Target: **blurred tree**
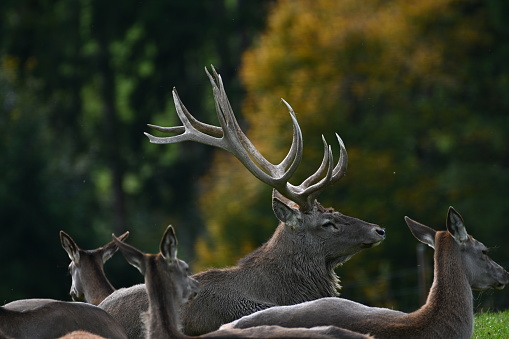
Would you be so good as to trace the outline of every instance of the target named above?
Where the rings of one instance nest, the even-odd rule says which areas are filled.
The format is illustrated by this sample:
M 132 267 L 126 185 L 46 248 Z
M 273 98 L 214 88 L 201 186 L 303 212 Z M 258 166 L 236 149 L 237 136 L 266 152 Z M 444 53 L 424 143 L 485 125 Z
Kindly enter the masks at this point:
M 357 255 L 339 271 L 346 284 L 343 296 L 374 305 L 392 306 L 405 310 L 416 309 L 418 297 L 408 286 L 417 286 L 415 275 L 398 278 L 395 272 L 406 272 L 415 265 L 415 250 L 417 243 L 402 220 L 404 215 L 443 230 L 448 206 L 452 205 L 463 214 L 470 232 L 489 245 L 502 246 L 509 233 L 504 224 L 508 217 L 508 187 L 509 102 L 506 95 L 509 83 L 508 46 L 509 5 L 501 0 L 480 1 L 426 0 L 417 2 L 393 1 L 318 0 L 314 1 L 278 1 L 269 15 L 267 27 L 256 46 L 245 53 L 241 76 L 248 92 L 242 110 L 249 127 L 249 137 L 260 151 L 275 162 L 281 160 L 291 143 L 291 122 L 279 98 L 284 97 L 296 110 L 305 140 L 303 161 L 292 182 L 296 183 L 316 170 L 322 155 L 321 133 L 334 146 L 334 131 L 344 139 L 349 155 L 349 172 L 343 180 L 323 193 L 319 200 L 325 205 L 331 205 L 345 213 L 387 227 L 388 237 L 383 245 Z M 197 242 L 198 268 L 228 265 L 269 238 L 277 223 L 270 210 L 270 189 L 257 181 L 230 154 L 216 153 L 213 166 L 203 181 L 204 192 L 200 201 L 209 232 Z M 509 248 L 501 248 L 492 255 L 497 261 L 509 263 Z M 507 298 L 490 298 L 491 307 L 508 307 Z M 348 283 L 357 280 L 364 281 L 370 278 L 379 281 L 373 284 Z
M 67 230 L 83 248 L 94 248 L 110 240 L 112 232 L 131 231 L 130 242 L 153 249 L 166 225 L 172 222 L 177 228 L 183 258 L 191 257 L 194 239 L 204 226 L 197 211 L 195 182 L 207 168 L 211 153 L 206 147 L 192 144 L 169 148 L 150 144 L 143 134 L 147 123 L 166 124 L 175 116 L 170 90 L 177 85 L 189 109 L 202 119 L 213 111 L 203 66 L 212 63 L 221 70 L 235 97 L 243 93 L 232 75 L 238 66 L 241 54 L 263 23 L 269 1 L 238 1 L 190 2 L 185 0 L 144 2 L 129 0 L 119 3 L 94 0 L 62 1 L 3 1 L 0 5 L 0 58 L 2 62 L 1 125 L 0 147 L 3 155 L 0 184 L 0 219 L 4 225 L 0 242 L 3 278 L 0 284 L 0 294 L 5 301 L 23 297 L 42 297 L 67 298 L 69 279 L 54 279 L 64 273 L 68 260 L 59 243 L 58 230 Z M 141 278 L 118 257 L 106 266 L 115 273 L 110 275 L 115 286 L 126 286 Z

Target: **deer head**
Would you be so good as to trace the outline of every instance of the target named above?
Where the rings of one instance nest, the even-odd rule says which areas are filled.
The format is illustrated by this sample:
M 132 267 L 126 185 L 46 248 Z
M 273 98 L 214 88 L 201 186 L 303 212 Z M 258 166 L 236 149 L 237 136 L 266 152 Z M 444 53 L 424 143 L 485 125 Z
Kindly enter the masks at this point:
M 173 227 L 169 225 L 163 235 L 160 245 L 160 252 L 157 254 L 145 254 L 132 246 L 124 243 L 113 235 L 113 240 L 129 263 L 136 268 L 148 279 L 153 279 L 153 276 L 147 273 L 148 269 L 154 272 L 159 272 L 165 276 L 164 283 L 171 283 L 172 287 L 159 286 L 163 290 L 168 288 L 172 289 L 172 291 L 178 298 L 177 302 L 180 304 L 194 298 L 199 290 L 199 285 L 197 281 L 189 276 L 189 267 L 186 262 L 177 258 L 177 239 Z M 162 281 L 156 281 L 153 285 Z
M 105 275 L 103 266 L 106 261 L 111 258 L 118 249 L 117 245 L 112 241 L 101 247 L 91 250 L 82 250 L 76 243 L 66 232 L 60 230 L 60 237 L 62 246 L 67 253 L 71 261 L 68 268 L 72 279 L 72 283 L 70 291 L 70 295 L 74 301 L 86 301 L 92 304 L 97 305 L 107 296 L 115 290 L 108 280 Z M 121 241 L 125 240 L 128 236 L 130 232 L 126 232 L 119 237 Z
M 452 207 L 449 207 L 446 222 L 446 226 L 447 230 L 459 247 L 461 254 L 462 266 L 471 288 L 476 290 L 497 289 L 503 289 L 506 284 L 509 283 L 509 274 L 498 264 L 488 256 L 489 249 L 482 243 L 477 240 L 467 233 L 462 216 Z M 435 249 L 436 236 L 437 232 L 434 230 L 407 217 L 404 218 L 412 233 L 417 239 Z M 442 259 L 447 261 L 447 258 Z
M 221 77 L 212 66 L 213 76 L 205 69 L 213 88 L 217 114 L 221 127 L 211 125 L 198 121 L 190 114 L 181 101 L 175 89 L 173 91 L 173 97 L 177 113 L 184 126 L 164 127 L 148 124 L 151 128 L 167 133 L 181 133 L 175 136 L 165 137 L 155 137 L 145 132 L 151 143 L 164 144 L 170 144 L 185 141 L 193 141 L 221 148 L 231 153 L 257 178 L 273 188 L 273 209 L 276 216 L 279 220 L 294 229 L 301 229 L 312 223 L 319 224 L 325 228 L 337 229 L 349 225 L 362 228 L 358 232 L 364 234 L 365 239 L 356 239 L 361 249 L 379 244 L 385 237 L 385 230 L 375 225 L 367 223 L 361 220 L 342 215 L 330 209 L 324 209 L 316 200 L 319 194 L 328 186 L 339 180 L 345 175 L 348 161 L 348 156 L 342 139 L 336 134 L 340 150 L 339 159 L 335 166 L 331 147 L 322 135 L 324 150 L 323 159 L 318 169 L 298 186 L 292 185 L 289 180 L 298 167 L 302 159 L 303 145 L 302 133 L 294 112 L 292 108 L 285 100 L 281 99 L 288 108 L 293 125 L 293 140 L 289 151 L 284 159 L 277 165 L 270 163 L 255 147 L 240 128 L 227 97 Z M 322 218 L 317 216 L 327 212 L 332 215 Z

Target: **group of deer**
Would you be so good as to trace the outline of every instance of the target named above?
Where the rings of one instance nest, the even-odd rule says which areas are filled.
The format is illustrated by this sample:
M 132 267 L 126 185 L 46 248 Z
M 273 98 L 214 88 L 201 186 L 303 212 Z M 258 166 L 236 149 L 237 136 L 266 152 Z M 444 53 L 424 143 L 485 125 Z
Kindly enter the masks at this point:
M 293 124 L 293 140 L 289 152 L 281 163 L 274 165 L 264 158 L 240 129 L 225 92 L 221 78 L 213 68 L 213 75 L 206 71 L 212 85 L 220 127 L 199 122 L 187 111 L 174 89 L 173 96 L 177 113 L 183 125 L 169 128 L 149 125 L 157 130 L 178 135 L 162 138 L 147 135 L 152 143 L 175 143 L 188 140 L 219 147 L 232 153 L 257 178 L 273 188 L 272 208 L 280 222 L 273 236 L 262 246 L 239 261 L 237 265 L 222 269 L 212 269 L 190 276 L 188 265 L 177 257 L 177 241 L 173 227 L 169 226 L 162 237 L 159 254 L 146 254 L 123 242 L 128 233 L 95 250 L 83 250 L 64 232 L 60 233 L 62 245 L 72 261 L 69 267 L 72 278 L 71 295 L 75 303 L 43 299 L 20 300 L 0 307 L 0 329 L 6 338 L 56 338 L 70 332 L 65 338 L 185 338 L 192 336 L 212 338 L 469 338 L 473 331 L 473 302 L 472 289 L 502 289 L 509 281 L 509 273 L 488 257 L 486 247 L 467 233 L 462 217 L 451 206 L 448 211 L 445 231 L 436 231 L 407 217 L 405 221 L 416 239 L 435 249 L 434 281 L 425 304 L 415 312 L 407 313 L 384 308 L 370 307 L 338 297 L 339 281 L 334 269 L 362 250 L 379 244 L 385 239 L 385 229 L 321 206 L 316 199 L 323 189 L 343 177 L 347 166 L 347 153 L 341 138 L 336 135 L 340 149 L 339 160 L 335 166 L 331 149 L 323 137 L 324 155 L 318 170 L 297 186 L 288 183 L 302 159 L 303 144 L 301 131 L 293 110 L 286 102 Z M 103 268 L 104 263 L 117 250 L 144 275 L 146 283 L 115 290 L 106 277 Z

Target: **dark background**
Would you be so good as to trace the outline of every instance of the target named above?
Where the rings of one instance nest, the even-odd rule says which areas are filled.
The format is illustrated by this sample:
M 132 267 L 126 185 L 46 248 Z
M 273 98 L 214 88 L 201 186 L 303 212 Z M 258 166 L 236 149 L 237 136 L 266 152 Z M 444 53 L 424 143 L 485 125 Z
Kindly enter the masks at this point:
M 215 161 L 213 148 L 191 143 L 181 146 L 151 145 L 142 132 L 148 132 L 147 123 L 169 126 L 178 124 L 170 92 L 175 85 L 188 110 L 200 120 L 215 123 L 213 102 L 204 67 L 213 64 L 221 74 L 236 113 L 245 128 L 255 124 L 243 121 L 244 100 L 261 93 L 246 87 L 240 72 L 270 76 L 266 69 L 257 69 L 243 61 L 243 53 L 260 44 L 262 34 L 281 34 L 268 25 L 268 18 L 289 9 L 283 2 L 254 0 L 174 1 L 132 1 L 61 0 L 5 1 L 0 2 L 0 297 L 3 303 L 22 298 L 44 297 L 69 300 L 70 277 L 67 273 L 68 257 L 60 245 L 59 230 L 67 231 L 83 249 L 99 247 L 111 240 L 111 233 L 131 232 L 128 242 L 148 252 L 157 252 L 161 234 L 169 223 L 177 226 L 179 257 L 194 264 L 195 271 L 211 265 L 233 264 L 245 252 L 267 240 L 277 224 L 270 208 L 270 190 L 263 187 L 260 199 L 245 205 L 266 217 L 266 225 L 259 233 L 253 221 L 231 235 L 239 240 L 244 236 L 251 245 L 235 244 L 233 255 L 215 256 L 196 243 L 200 237 L 215 241 L 215 246 L 236 240 L 210 235 L 217 222 L 210 217 L 211 202 L 216 203 L 215 211 L 233 222 L 242 211 L 226 215 L 221 204 L 235 198 L 225 195 L 216 201 L 207 177 Z M 491 256 L 505 267 L 509 266 L 508 232 L 509 207 L 509 9 L 505 0 L 461 1 L 448 6 L 447 12 L 425 8 L 426 16 L 412 18 L 421 31 L 408 33 L 413 43 L 425 45 L 440 42 L 443 78 L 425 79 L 426 71 L 411 73 L 420 66 L 412 57 L 393 66 L 410 77 L 407 83 L 400 74 L 387 74 L 382 83 L 397 82 L 386 92 L 369 90 L 364 98 L 353 90 L 358 79 L 370 79 L 392 67 L 376 59 L 392 41 L 380 46 L 366 38 L 357 45 L 354 32 L 344 52 L 346 57 L 365 58 L 373 70 L 356 69 L 352 78 L 337 80 L 349 90 L 337 95 L 338 104 L 356 108 L 343 111 L 350 127 L 338 131 L 351 151 L 349 182 L 324 195 L 325 205 L 344 206 L 343 212 L 387 227 L 388 239 L 379 248 L 367 251 L 338 269 L 343 281 L 343 296 L 357 301 L 411 310 L 420 304 L 417 276 L 416 244 L 403 222 L 404 214 L 436 228 L 443 228 L 448 206 L 452 205 L 463 215 L 470 233 L 493 248 Z M 141 276 L 117 254 L 106 266 L 108 276 L 116 288 L 143 281 Z M 509 308 L 508 291 L 476 293 L 476 310 Z M 293 63 L 292 51 L 283 59 L 279 69 L 294 72 L 304 66 L 312 74 L 315 68 Z M 315 128 L 316 157 L 321 158 L 320 128 L 300 122 L 304 132 Z M 457 39 L 451 32 L 462 32 L 463 26 L 478 32 L 479 38 Z M 368 171 L 368 156 L 377 160 L 380 176 Z M 426 284 L 431 282 L 432 250 L 426 250 L 425 259 L 429 267 Z M 385 2 L 368 1 L 374 14 Z M 365 8 L 358 8 L 356 16 L 371 15 Z M 318 30 L 336 29 L 317 21 Z M 327 6 L 327 1 L 318 1 L 310 7 Z M 389 165 L 385 162 L 395 157 L 399 163 Z M 317 106 L 327 115 L 331 108 Z M 384 124 L 375 117 L 385 113 Z M 395 180 L 388 173 L 403 173 Z M 350 70 L 350 63 L 336 65 Z M 415 118 L 407 115 L 415 109 Z

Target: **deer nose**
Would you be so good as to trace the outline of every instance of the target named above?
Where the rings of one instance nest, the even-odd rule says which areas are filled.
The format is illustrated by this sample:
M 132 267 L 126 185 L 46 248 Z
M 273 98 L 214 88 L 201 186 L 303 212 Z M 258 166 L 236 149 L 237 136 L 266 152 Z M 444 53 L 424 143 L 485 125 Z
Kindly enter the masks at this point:
M 385 233 L 385 229 L 381 228 L 378 228 L 375 230 L 381 237 L 385 238 L 386 232 Z

